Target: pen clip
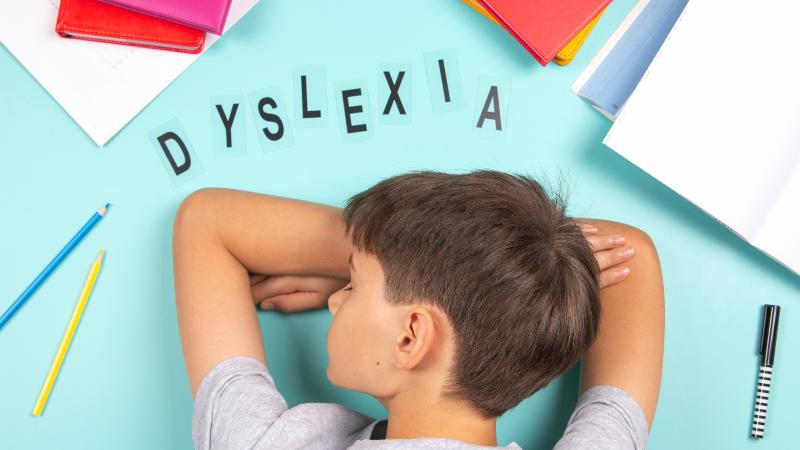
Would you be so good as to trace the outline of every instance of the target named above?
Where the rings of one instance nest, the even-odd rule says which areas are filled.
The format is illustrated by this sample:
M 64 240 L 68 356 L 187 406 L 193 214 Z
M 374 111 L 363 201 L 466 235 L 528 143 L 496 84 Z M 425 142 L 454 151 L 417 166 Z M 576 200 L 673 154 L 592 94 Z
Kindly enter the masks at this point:
M 762 328 L 761 338 L 759 350 L 759 353 L 763 355 L 765 354 L 766 348 L 765 349 L 767 338 L 767 334 L 769 333 L 768 324 L 769 311 L 768 305 L 764 305 L 764 310 Z

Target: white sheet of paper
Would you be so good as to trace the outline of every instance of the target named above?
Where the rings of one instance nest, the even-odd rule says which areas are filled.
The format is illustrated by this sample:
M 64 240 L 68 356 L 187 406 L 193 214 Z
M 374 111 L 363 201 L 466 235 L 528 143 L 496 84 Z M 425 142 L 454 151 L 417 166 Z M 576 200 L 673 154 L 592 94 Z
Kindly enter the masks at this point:
M 800 220 L 796 205 L 800 205 L 800 181 L 795 174 L 800 163 L 800 89 L 795 88 L 800 62 L 795 56 L 800 45 L 800 36 L 795 31 L 800 2 L 787 1 L 755 4 L 741 0 L 692 0 L 606 137 L 604 143 L 698 206 L 730 227 L 743 237 L 796 272 L 800 274 L 800 236 L 785 227 Z M 794 247 L 792 257 L 786 252 Z
M 62 38 L 54 31 L 60 0 L 0 0 L 0 40 L 10 51 L 89 135 L 101 147 L 200 56 L 175 52 Z M 241 18 L 259 0 L 233 0 L 229 12 L 223 34 Z M 204 52 L 220 37 L 207 33 Z
M 800 240 L 797 234 L 793 229 L 793 225 L 800 222 L 800 170 L 795 170 L 782 192 L 774 201 L 772 209 L 765 219 L 757 236 L 750 242 L 757 247 L 795 272 L 800 274 Z M 800 152 L 800 146 L 796 149 Z

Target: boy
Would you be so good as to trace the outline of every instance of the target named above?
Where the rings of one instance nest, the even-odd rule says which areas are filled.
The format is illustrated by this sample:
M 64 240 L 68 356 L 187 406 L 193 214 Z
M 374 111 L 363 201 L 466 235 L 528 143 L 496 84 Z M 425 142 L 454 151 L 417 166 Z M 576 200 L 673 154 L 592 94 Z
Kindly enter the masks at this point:
M 660 389 L 664 321 L 662 275 L 655 249 L 645 233 L 617 223 L 587 220 L 579 225 L 532 179 L 488 171 L 459 175 L 423 172 L 393 177 L 352 198 L 343 212 L 333 207 L 239 191 L 203 190 L 190 195 L 179 208 L 174 226 L 173 249 L 177 312 L 184 356 L 195 405 L 193 437 L 196 448 L 465 449 L 496 445 L 496 418 L 556 378 L 582 357 L 580 399 L 557 449 L 598 448 L 645 448 Z M 389 411 L 388 421 L 376 421 L 339 405 L 305 404 L 288 410 L 268 372 L 255 305 L 290 312 L 327 305 L 334 317 L 327 338 L 329 356 L 328 377 L 337 386 L 374 395 Z

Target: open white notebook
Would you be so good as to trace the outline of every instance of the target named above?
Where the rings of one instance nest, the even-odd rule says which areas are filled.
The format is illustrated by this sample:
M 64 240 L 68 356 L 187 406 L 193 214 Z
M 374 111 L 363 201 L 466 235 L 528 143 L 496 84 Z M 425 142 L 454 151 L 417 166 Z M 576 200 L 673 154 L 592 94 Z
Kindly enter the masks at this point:
M 202 54 L 189 54 L 62 38 L 54 31 L 60 0 L 0 0 L 0 40 L 10 51 L 89 135 L 101 147 Z M 233 0 L 225 27 L 226 32 L 259 0 Z M 207 34 L 204 53 L 220 36 Z
M 739 0 L 691 0 L 677 23 L 605 138 L 604 143 L 732 229 L 746 240 L 795 272 L 800 274 L 800 234 L 793 230 L 800 220 L 800 90 L 796 88 L 800 67 L 800 35 L 796 31 L 800 8 L 798 1 L 754 2 Z

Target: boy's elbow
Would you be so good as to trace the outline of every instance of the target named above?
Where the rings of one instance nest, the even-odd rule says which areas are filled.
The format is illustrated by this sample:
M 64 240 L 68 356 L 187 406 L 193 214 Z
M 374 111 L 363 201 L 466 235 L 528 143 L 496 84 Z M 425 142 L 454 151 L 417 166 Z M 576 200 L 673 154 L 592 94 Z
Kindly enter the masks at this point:
M 637 256 L 652 262 L 658 262 L 658 254 L 654 243 L 650 236 L 645 232 L 637 228 L 631 226 L 625 225 L 625 229 L 622 233 L 626 238 L 626 245 L 633 247 Z
M 627 245 L 633 247 L 635 252 L 635 258 L 639 259 L 638 263 L 646 268 L 653 276 L 657 275 L 660 279 L 661 273 L 660 261 L 657 250 L 653 241 L 649 235 L 643 231 L 630 226 L 630 230 L 626 235 Z
M 174 220 L 173 229 L 173 246 L 179 245 L 181 241 L 198 230 L 201 226 L 207 226 L 210 222 L 210 214 L 213 210 L 214 196 L 214 189 L 205 188 L 194 192 L 185 198 L 181 203 L 178 209 Z
M 646 283 L 650 289 L 656 289 L 660 294 L 652 298 L 659 298 L 663 304 L 663 277 L 659 257 L 655 244 L 649 235 L 640 229 L 623 224 L 618 233 L 626 237 L 626 245 L 634 249 L 634 258 L 625 264 L 631 269 L 632 277 Z
M 654 242 L 647 233 L 635 227 L 625 224 L 614 222 L 598 220 L 593 223 L 600 229 L 600 234 L 617 234 L 625 237 L 627 246 L 634 248 L 634 259 L 625 264 L 632 268 L 631 269 L 644 274 L 649 278 L 656 277 L 660 279 L 661 275 L 661 270 L 659 258 Z
M 626 245 L 634 248 L 636 258 L 643 260 L 648 260 L 651 262 L 658 262 L 658 254 L 654 243 L 650 236 L 645 232 L 635 227 L 623 223 L 600 220 L 588 220 L 600 229 L 600 234 L 612 234 L 624 236 L 626 240 Z

